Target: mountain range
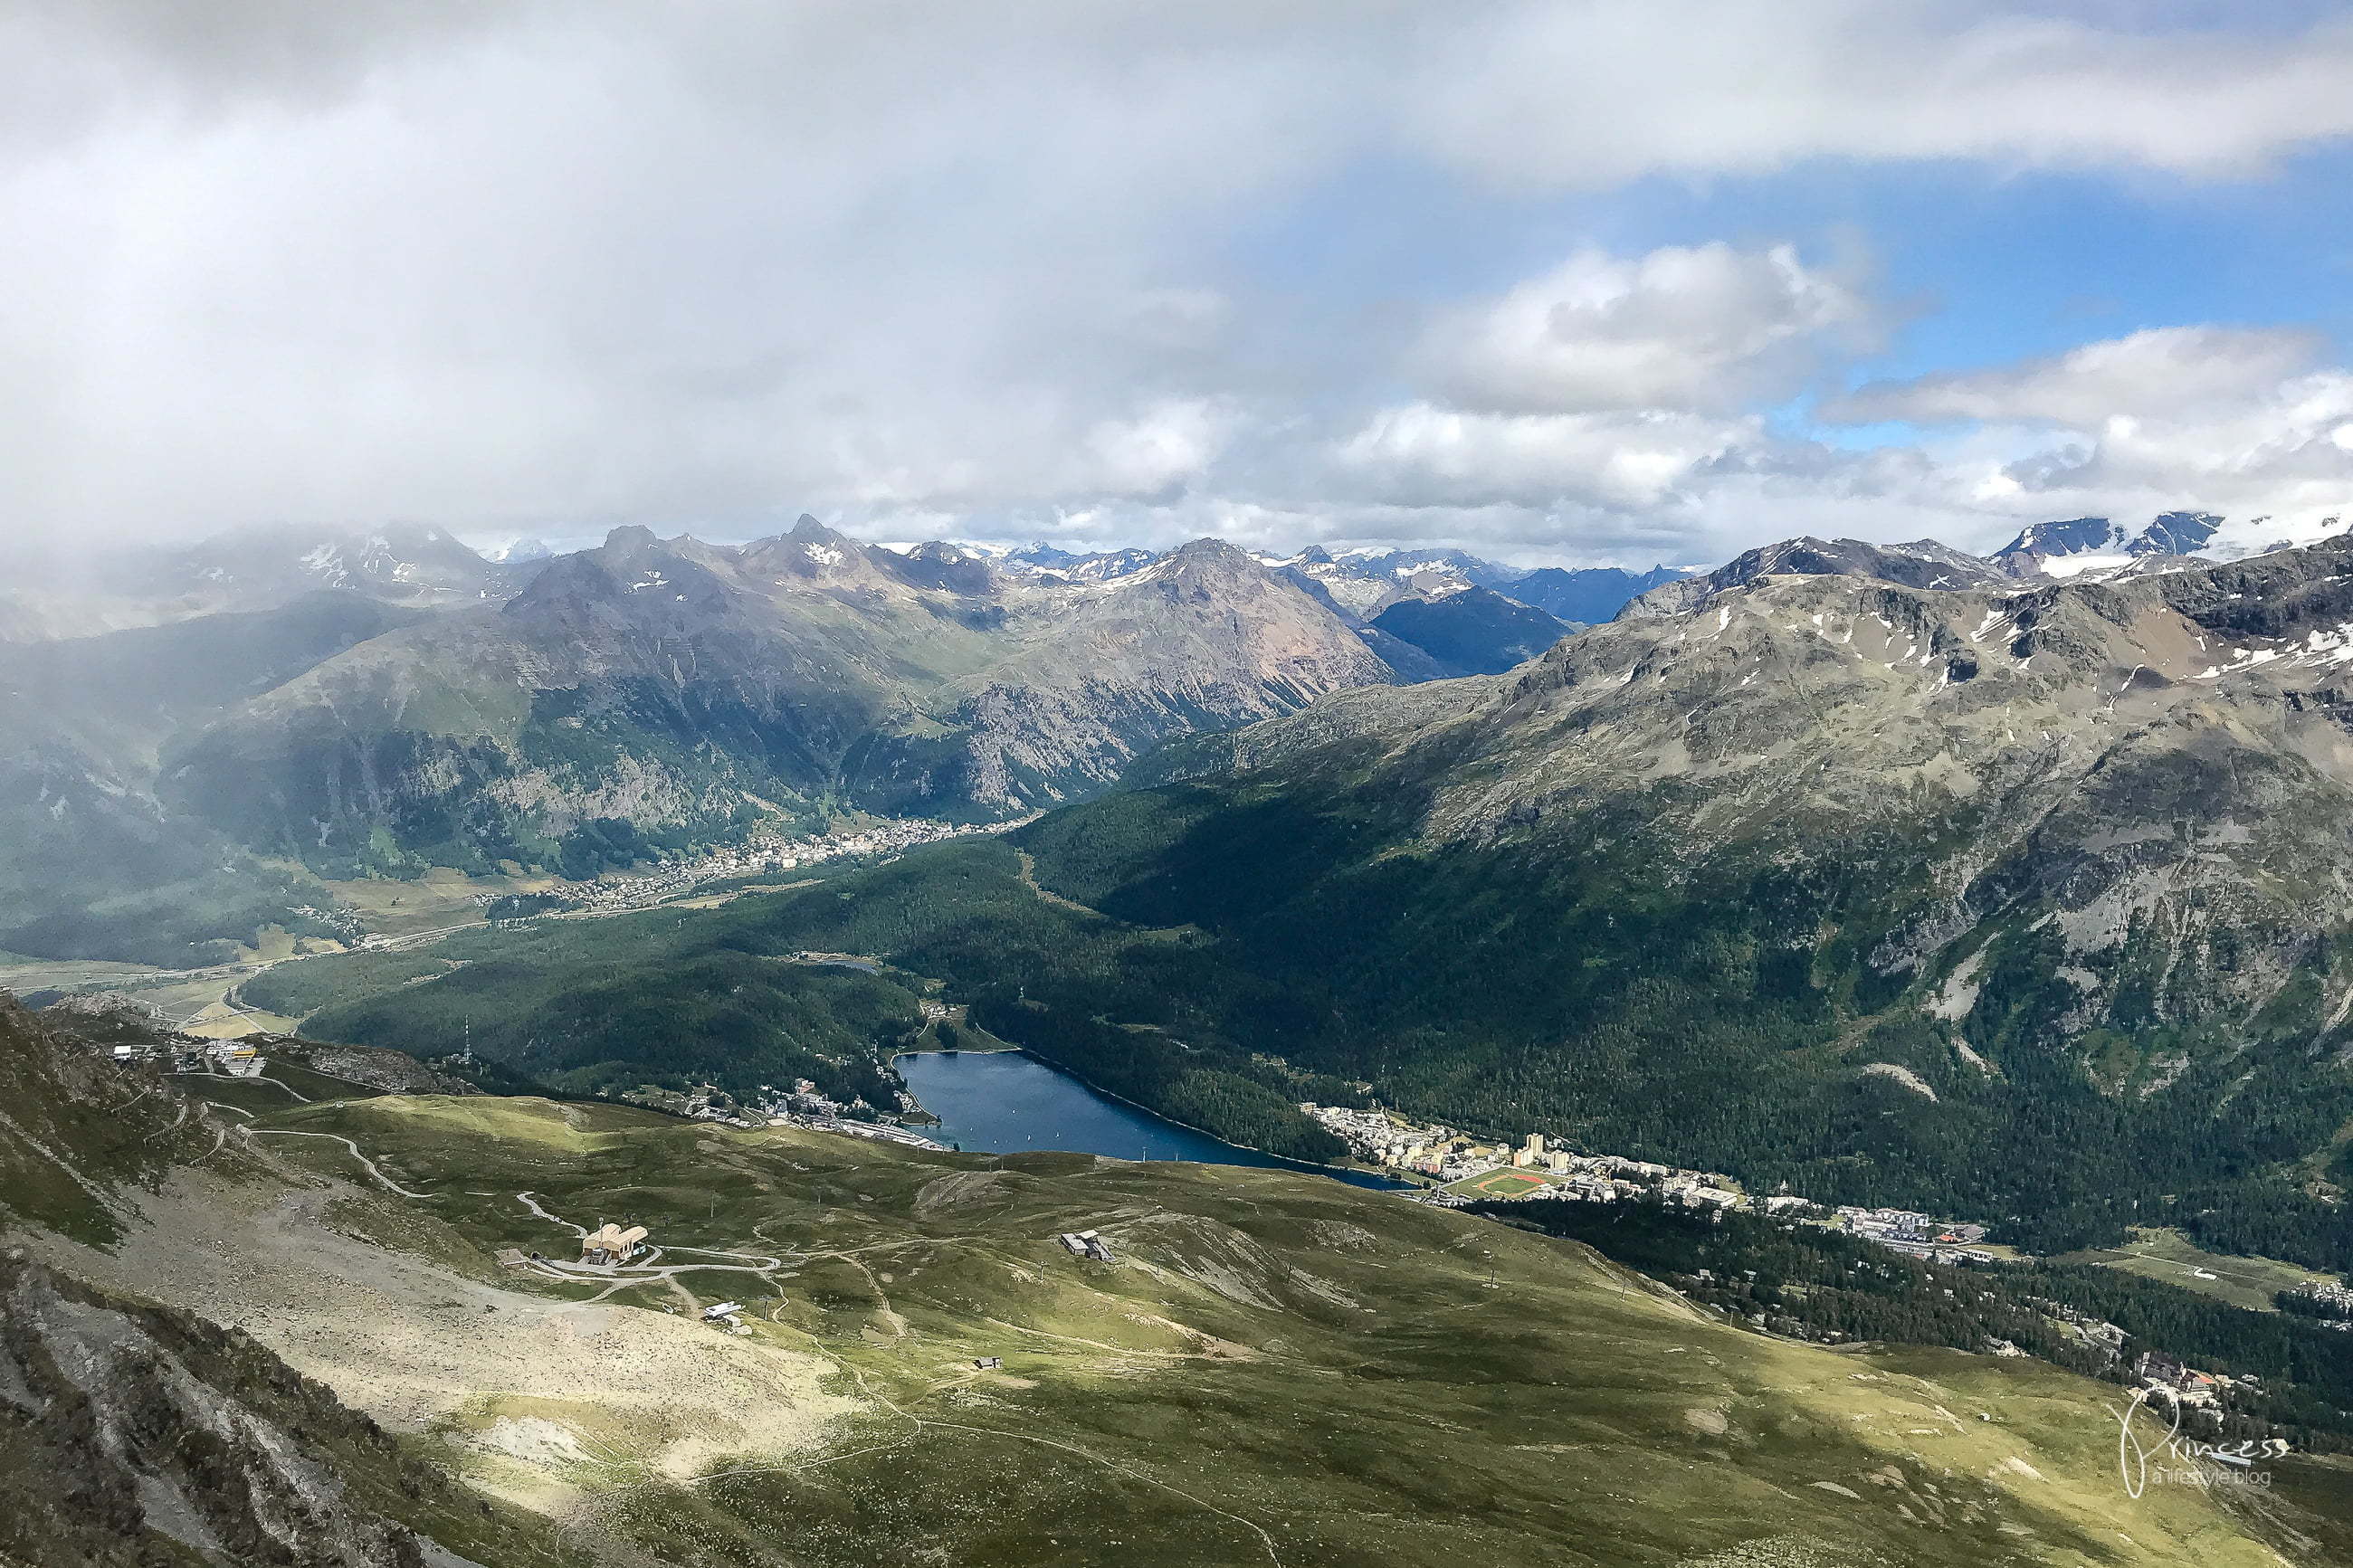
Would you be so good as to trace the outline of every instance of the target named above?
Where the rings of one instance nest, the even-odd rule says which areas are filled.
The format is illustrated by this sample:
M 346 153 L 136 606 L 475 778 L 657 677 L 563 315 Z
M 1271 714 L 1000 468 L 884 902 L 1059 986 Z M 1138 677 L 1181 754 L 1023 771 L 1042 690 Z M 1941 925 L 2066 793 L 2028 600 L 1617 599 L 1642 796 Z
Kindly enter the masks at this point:
M 1328 1140 L 1295 1102 L 1372 1100 L 1454 1126 L 1538 1130 L 1572 1146 L 1736 1173 L 1753 1190 L 1973 1217 L 2037 1254 L 2119 1243 L 2134 1226 L 2176 1226 L 2210 1249 L 2353 1271 L 2353 535 L 2243 560 L 1940 588 L 1840 573 L 1762 572 L 1679 612 L 1626 613 L 1502 674 L 1340 689 L 1290 714 L 1169 742 L 1129 767 L 1119 788 L 991 839 L 931 847 L 797 899 L 749 900 L 611 946 L 553 929 L 526 941 L 493 933 L 397 963 L 330 959 L 274 972 L 248 994 L 334 1037 L 426 1052 L 471 1026 L 486 1054 L 581 1089 L 659 1079 L 772 1082 L 833 1025 L 776 1003 L 767 965 L 796 952 L 873 953 L 952 985 L 983 1026 L 1116 1093 L 1241 1143 L 1317 1159 Z
M 803 830 L 845 812 L 983 822 L 1099 794 L 1155 746 L 1293 711 L 1333 691 L 1500 672 L 1535 657 L 1590 619 L 1685 611 L 1760 574 L 1831 572 L 1934 587 L 1977 586 L 2102 562 L 2094 575 L 2185 560 L 2172 551 L 2211 536 L 2212 519 L 2171 513 L 2133 535 L 2094 519 L 2039 526 L 1987 560 L 1936 546 L 1799 541 L 1751 553 L 1709 574 L 1508 568 L 1458 551 L 1324 550 L 1276 559 L 1208 539 L 1166 552 L 861 544 L 806 517 L 786 533 L 737 546 L 618 529 L 599 547 L 559 555 L 526 542 L 490 561 L 441 530 L 411 527 L 336 538 L 280 527 L 44 570 L 19 564 L 0 604 L 0 893 L 13 910 L 0 950 L 183 960 L 223 954 L 269 922 L 310 931 L 290 910 L 333 904 L 317 880 L 530 867 L 577 877 L 772 830 Z
M 371 1564 L 962 1562 L 1107 1561 L 1419 1561 L 1469 1542 L 1497 1561 L 1766 1563 L 2341 1561 L 2341 1472 L 2283 1462 L 2281 1497 L 2133 1496 L 2116 1479 L 2114 1390 L 2037 1360 L 2122 1378 L 2120 1347 L 2190 1353 L 2236 1379 L 2231 1432 L 2335 1446 L 2350 1428 L 2337 1335 L 2048 1256 L 2015 1278 L 1794 1241 L 1787 1220 L 1577 1214 L 1597 1247 L 1664 1247 L 1644 1282 L 1516 1204 L 1485 1220 L 1284 1171 L 939 1151 L 501 1092 L 749 1095 L 799 1078 L 884 1104 L 892 1054 L 919 1038 L 1013 1045 L 1184 1123 L 1282 1154 L 1334 1157 L 1305 1099 L 1729 1173 L 1750 1192 L 1968 1216 L 2041 1256 L 2164 1226 L 2211 1250 L 2353 1270 L 2353 535 L 2223 563 L 2178 553 L 2194 526 L 2051 525 L 2000 555 L 1802 538 L 1628 592 L 1609 620 L 1574 626 L 1468 558 L 1260 557 L 1214 540 L 1139 557 L 860 545 L 812 521 L 741 547 L 618 530 L 596 550 L 434 573 L 399 551 L 269 552 L 216 578 L 203 553 L 102 603 L 115 630 L 45 635 L 95 605 L 25 596 L 47 630 L 0 650 L 12 951 L 218 957 L 268 922 L 346 938 L 321 908 L 431 868 L 596 870 L 861 811 L 1008 823 L 1010 829 L 623 918 L 469 922 L 453 936 L 267 966 L 230 994 L 335 1046 L 270 1035 L 259 1079 L 157 1073 L 202 1044 L 87 996 L 31 1015 L 0 996 L 0 1558 Z M 618 1205 L 665 1250 L 643 1279 L 565 1280 L 539 1255 Z M 1395 1458 L 1433 1441 L 1458 1455 L 1437 1483 Z M 1083 1229 L 1110 1258 L 1079 1261 L 1052 1237 Z

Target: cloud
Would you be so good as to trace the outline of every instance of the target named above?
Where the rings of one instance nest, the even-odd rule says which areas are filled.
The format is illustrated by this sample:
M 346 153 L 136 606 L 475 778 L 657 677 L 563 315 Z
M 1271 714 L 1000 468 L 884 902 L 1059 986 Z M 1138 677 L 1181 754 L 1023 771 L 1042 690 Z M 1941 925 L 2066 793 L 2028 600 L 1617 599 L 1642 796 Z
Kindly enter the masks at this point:
M 1649 408 L 1725 411 L 1791 394 L 1828 360 L 1873 351 L 1883 339 L 1889 318 L 1852 276 L 1806 268 L 1789 245 L 1744 252 L 1721 242 L 1621 258 L 1588 247 L 1546 275 L 1525 280 L 1495 300 L 1446 313 L 1422 348 L 1428 374 L 1449 400 L 1462 407 L 1509 414 L 1566 413 Z
M 2052 497 L 2128 497 L 2222 510 L 2258 510 L 2289 518 L 2353 511 L 2353 374 L 2334 370 L 2290 378 L 2232 404 L 2171 416 L 2117 413 L 2067 440 L 2007 462 L 1987 486 L 1989 495 L 2010 492 L 2039 500 Z
M 2073 512 L 2135 517 L 2186 506 L 2230 512 L 2251 529 L 2259 514 L 2270 531 L 2308 531 L 2327 517 L 2353 512 L 2353 374 L 2321 363 L 2325 344 L 2316 332 L 2195 325 L 2149 330 L 2004 366 L 1866 385 L 1824 410 L 1832 419 L 1970 425 L 1976 431 L 1947 445 L 1935 470 L 1952 496 L 1991 513 L 2032 516 Z
M 1824 406 L 1825 417 L 1855 422 L 1896 421 L 1928 423 L 1949 421 L 2045 422 L 2092 428 L 2112 417 L 2178 416 L 2269 394 L 2284 382 L 2316 363 L 2325 345 L 2317 332 L 2278 329 L 2257 330 L 2197 326 L 2152 329 L 2117 339 L 2082 345 L 2064 353 L 1993 369 L 1932 374 L 1907 381 L 1873 383 Z
M 2147 19 L 2140 29 L 1946 0 L 1787 0 L 1763 6 L 1703 0 L 1607 0 L 1598 5 L 1521 5 L 1490 26 L 1462 27 L 1437 39 L 1410 121 L 1432 149 L 1498 184 L 1515 188 L 1606 187 L 1649 175 L 1775 172 L 1811 159 L 1975 160 L 2014 168 L 2157 168 L 2201 177 L 2252 173 L 2296 148 L 2353 131 L 2353 20 L 2332 15 L 2306 28 L 2165 26 L 2158 7 L 2116 8 Z
M 1399 503 L 1472 507 L 1512 502 L 1546 506 L 1567 501 L 1632 510 L 1660 507 L 1704 472 L 1740 465 L 1746 452 L 1762 442 L 1757 419 L 1723 420 L 1668 410 L 1571 415 L 1496 415 L 1417 403 L 1381 411 L 1341 444 L 1335 457 L 1339 472 L 1355 482 L 1346 488 Z
M 1893 325 L 1854 270 L 1800 259 L 1778 233 L 1621 257 L 1564 236 L 1559 268 L 1488 298 L 1425 270 L 1411 247 L 1363 247 L 1310 270 L 1281 247 L 1335 190 L 1405 231 L 1424 210 L 1495 213 L 1527 195 L 1784 169 L 1818 158 L 2235 174 L 2353 130 L 2353 33 L 2338 21 L 2231 32 L 2040 19 L 1966 4 L 1442 3 L 1439 0 L 1025 0 L 993 3 L 539 0 L 226 0 L 180 8 L 138 0 L 0 0 L 0 530 L 100 540 L 267 521 L 430 521 L 470 531 L 581 536 L 622 521 L 740 536 L 810 510 L 874 529 L 1113 539 L 1461 528 L 1470 542 L 1691 547 L 1818 519 L 1977 517 L 2041 486 L 2157 483 L 2126 435 L 1956 455 L 1839 454 L 1770 433 L 1757 414 Z M 2326 429 L 2246 371 L 2243 416 L 2274 432 L 2217 437 L 2214 473 L 2248 450 L 2264 473 L 2327 468 Z
M 479 531 L 634 520 L 742 532 L 803 510 L 1076 508 L 1184 483 L 1221 442 L 1232 310 L 1202 256 L 1239 219 L 1327 164 L 1335 117 L 1315 54 L 1213 5 L 1172 26 L 1096 23 L 1086 6 L 1039 6 L 1029 33 L 957 8 L 703 4 L 670 8 L 511 5 L 430 31 L 401 21 L 375 37 L 354 21 L 289 42 L 290 63 L 255 40 L 280 20 L 279 7 L 223 5 L 197 39 L 161 36 L 134 5 L 51 24 L 50 37 L 81 27 L 76 136 L 0 144 L 0 218 L 42 244 L 0 247 L 0 502 L 18 528 L 188 531 L 281 518 L 347 522 L 419 518 Z M 1154 58 L 1141 77 L 1121 63 L 1132 45 Z

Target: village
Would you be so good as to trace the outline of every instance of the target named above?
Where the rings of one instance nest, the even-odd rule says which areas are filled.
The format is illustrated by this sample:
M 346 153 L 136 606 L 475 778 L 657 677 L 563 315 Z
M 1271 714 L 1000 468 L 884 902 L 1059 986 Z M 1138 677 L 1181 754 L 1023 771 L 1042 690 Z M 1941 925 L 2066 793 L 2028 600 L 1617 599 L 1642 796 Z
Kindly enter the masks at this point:
M 1445 1207 L 1481 1202 L 1547 1200 L 1608 1203 L 1654 1199 L 1692 1208 L 1766 1213 L 1839 1229 L 1906 1255 L 1938 1263 L 1995 1263 L 1998 1256 L 1980 1247 L 1985 1226 L 1898 1209 L 1823 1205 L 1793 1194 L 1752 1197 L 1731 1176 L 1611 1155 L 1575 1153 L 1532 1131 L 1518 1143 L 1483 1142 L 1440 1124 L 1418 1124 L 1384 1109 L 1365 1110 L 1303 1102 L 1301 1111 L 1345 1142 L 1356 1158 L 1430 1182 L 1416 1199 Z
M 260 1078 L 269 1063 L 253 1046 L 236 1039 L 207 1039 L 184 1035 L 169 1035 L 153 1045 L 117 1045 L 111 1047 L 111 1057 L 118 1063 L 149 1063 L 166 1072 L 178 1075 L 242 1078 Z
M 2282 1309 L 2313 1320 L 2321 1327 L 2340 1331 L 2353 1331 L 2353 1289 L 2344 1283 L 2316 1281 L 2280 1292 L 2276 1301 Z
M 693 858 L 665 862 L 650 871 L 605 877 L 565 887 L 560 896 L 565 912 L 617 913 L 690 894 L 705 884 L 795 870 L 844 858 L 893 855 L 920 845 L 967 836 L 1001 833 L 1021 825 L 1021 820 L 978 825 L 956 824 L 918 819 L 885 820 L 852 833 L 812 835 L 795 838 L 756 837 Z M 484 892 L 474 898 L 487 910 L 512 895 Z
M 813 1080 L 797 1079 L 789 1091 L 763 1084 L 759 1098 L 753 1103 L 742 1103 L 708 1084 L 690 1094 L 653 1096 L 641 1092 L 621 1098 L 691 1119 L 748 1129 L 763 1126 L 789 1127 L 848 1135 L 937 1152 L 947 1152 L 947 1146 L 921 1135 L 892 1121 L 871 1120 L 875 1110 L 861 1099 L 846 1104 L 824 1096 Z M 917 1110 L 912 1099 L 902 1094 L 902 1110 Z
M 1393 1111 L 1301 1103 L 1301 1111 L 1347 1142 L 1356 1159 L 1430 1183 L 1409 1199 L 1448 1208 L 1494 1201 L 1662 1202 L 1699 1210 L 1758 1213 L 1840 1231 L 1921 1261 L 1943 1265 L 1998 1266 L 2009 1259 L 1982 1247 L 1987 1227 L 1906 1210 L 1821 1205 L 1793 1194 L 1753 1197 L 1729 1175 L 1612 1156 L 1578 1154 L 1558 1147 L 1541 1133 L 1527 1133 L 1517 1144 L 1479 1140 L 1443 1125 L 1416 1123 Z M 2215 1420 L 2235 1393 L 2258 1393 L 2260 1379 L 2195 1368 L 2159 1352 L 2145 1352 L 2132 1365 L 2130 1381 L 2167 1406 Z M 2119 1360 L 2127 1338 L 2123 1328 L 2060 1302 L 2037 1299 L 2033 1304 L 2084 1343 Z M 2327 1327 L 2353 1331 L 2353 1290 L 2337 1284 L 2303 1286 L 2301 1310 L 2321 1318 Z M 2026 1353 L 2006 1342 L 1992 1341 L 1989 1353 L 2015 1356 Z

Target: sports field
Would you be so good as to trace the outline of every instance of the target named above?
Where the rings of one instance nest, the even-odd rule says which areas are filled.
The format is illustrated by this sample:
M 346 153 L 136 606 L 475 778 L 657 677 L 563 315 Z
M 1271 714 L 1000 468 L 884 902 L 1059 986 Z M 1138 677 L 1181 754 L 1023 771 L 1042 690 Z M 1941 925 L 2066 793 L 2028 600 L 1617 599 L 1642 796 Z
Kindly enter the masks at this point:
M 1445 1191 L 1500 1199 L 1517 1199 L 1548 1184 L 1544 1179 L 1522 1170 L 1500 1169 L 1463 1179 L 1446 1186 Z

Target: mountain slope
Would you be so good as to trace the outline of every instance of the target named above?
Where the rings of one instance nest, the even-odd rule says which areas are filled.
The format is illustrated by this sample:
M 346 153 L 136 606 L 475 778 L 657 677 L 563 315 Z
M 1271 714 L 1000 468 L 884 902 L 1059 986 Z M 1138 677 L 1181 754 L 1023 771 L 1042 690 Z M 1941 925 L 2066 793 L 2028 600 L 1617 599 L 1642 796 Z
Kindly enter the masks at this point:
M 163 757 L 232 707 L 356 646 L 417 621 L 418 616 L 353 592 L 307 594 L 277 608 L 0 648 L 0 949 L 38 953 L 108 951 L 174 963 L 219 955 L 201 944 L 248 940 L 259 923 L 288 920 L 286 906 L 307 900 L 286 872 L 263 866 L 216 831 L 173 811 Z
M 1224 542 L 1203 539 L 1050 611 L 1053 618 L 1037 636 L 982 671 L 947 683 L 927 700 L 921 721 L 879 737 L 851 762 L 851 797 L 882 809 L 935 814 L 1033 807 L 1107 786 L 1136 755 L 1184 733 L 1224 729 L 1294 709 L 1328 690 L 1391 680 L 1394 673 L 1336 616 Z
M 1541 653 L 1574 628 L 1552 616 L 1489 589 L 1470 587 L 1441 595 L 1402 599 L 1386 608 L 1369 624 L 1378 631 L 1414 646 L 1435 660 L 1446 676 L 1501 673 Z
M 1988 586 L 2002 581 L 2001 568 L 1930 539 L 1883 547 L 1854 540 L 1826 541 L 1802 536 L 1750 551 L 1708 574 L 1670 581 L 1633 597 L 1618 614 L 1622 616 L 1680 614 L 1698 607 L 1723 593 L 1772 574 L 1841 575 L 1872 578 L 1915 587 L 1947 590 Z
M 0 1255 L 0 1560 L 56 1568 L 124 1568 L 163 1563 L 230 1568 L 276 1562 L 329 1568 L 450 1568 L 476 1561 L 438 1543 L 448 1541 L 499 1564 L 557 1563 L 566 1557 L 543 1532 L 490 1516 L 488 1506 L 424 1459 L 402 1453 L 382 1429 L 233 1328 L 87 1286 L 50 1269 Z
M 200 1527 L 251 1561 L 450 1563 L 419 1546 L 402 1557 L 385 1514 L 488 1567 L 553 1558 L 649 1565 L 1072 1564 L 1419 1563 L 1450 1550 L 1500 1563 L 1589 1562 L 1604 1568 L 2137 1563 L 2321 1568 L 2327 1526 L 2284 1501 L 2167 1486 L 2131 1499 L 2118 1480 L 2107 1389 L 2029 1361 L 1862 1346 L 1840 1355 L 1744 1331 L 1569 1244 L 1291 1172 L 1125 1163 L 1070 1154 L 958 1156 L 796 1130 L 702 1126 L 622 1108 L 481 1097 L 380 1096 L 269 1108 L 229 1141 L 226 1169 L 166 1173 L 110 1251 L 20 1232 L 39 1265 L 0 1278 L 0 1339 L 29 1374 L 0 1386 L 0 1444 L 23 1431 L 24 1393 L 67 1409 L 71 1372 L 104 1367 L 82 1443 L 49 1475 L 86 1475 L 0 1527 L 50 1518 L 49 1537 Z M 650 1228 L 655 1255 L 622 1272 L 575 1279 L 528 1253 L 567 1261 L 587 1217 L 618 1213 Z M 1096 1231 L 1109 1259 L 1074 1259 L 1055 1236 Z M 740 1333 L 698 1321 L 723 1300 L 739 1304 Z M 127 1307 L 123 1279 L 174 1303 Z M 0 1065 L 24 1039 L 0 1014 Z
M 2223 519 L 2216 514 L 2188 511 L 2163 512 L 2137 531 L 2096 516 L 2032 524 L 1989 558 L 2013 576 L 2072 575 L 2087 566 L 2107 568 L 2146 558 L 2191 555 L 2212 542 Z
M 1762 576 L 1682 616 L 1637 616 L 1569 638 L 1517 676 L 1337 696 L 1297 715 L 1196 745 L 1159 769 L 1194 781 L 1102 802 L 1024 831 L 1046 888 L 1145 927 L 1191 927 L 1207 939 L 1180 977 L 1131 968 L 1113 984 L 1125 1010 L 1314 1071 L 1370 1079 L 1382 1098 L 1473 1125 L 1523 1126 L 1858 1201 L 1892 1201 L 2017 1222 L 2029 1245 L 2066 1246 L 2165 1211 L 2224 1249 L 2353 1267 L 2340 1131 L 2353 1118 L 2353 731 L 2344 672 L 2353 658 L 2353 542 L 2147 577 L 2004 592 L 1920 590 L 1851 576 Z M 1863 1068 L 1901 1066 L 1921 1088 Z
M 859 545 L 806 519 L 789 534 L 733 550 L 618 530 L 602 549 L 558 560 L 504 606 L 449 616 L 372 641 L 247 705 L 177 757 L 186 808 L 252 846 L 343 870 L 431 862 L 479 869 L 501 858 L 586 874 L 650 847 L 720 838 L 764 817 L 846 805 L 963 817 L 1003 815 L 1102 787 L 1137 752 L 1194 728 L 1224 727 L 1286 710 L 1337 686 L 1388 680 L 1391 673 L 1339 620 L 1230 547 L 1207 541 L 1102 585 L 1008 579 L 979 558 L 944 545 L 903 554 Z
M 1649 591 L 1683 578 L 1687 574 L 1661 565 L 1638 573 L 1617 568 L 1567 569 L 1552 567 L 1535 569 L 1504 585 L 1502 590 L 1514 599 L 1568 622 L 1593 624 L 1614 618 L 1628 602 Z
M 2034 523 L 1989 557 L 1978 557 L 1928 539 L 1883 546 L 1852 539 L 1830 541 L 1803 537 L 1751 550 L 1710 573 L 1665 582 L 1630 599 L 1621 615 L 1673 614 L 1694 609 L 1721 593 L 1771 574 L 1850 575 L 1873 578 L 1917 588 L 1951 590 L 2000 586 L 2005 579 L 2062 579 L 2089 572 L 2109 575 L 2173 564 L 2211 542 L 2223 520 L 2216 514 L 2179 511 L 2163 513 L 2137 531 L 2101 517 Z
M 229 1128 L 145 1071 L 104 1060 L 97 1045 L 0 999 L 0 1561 L 58 1568 L 126 1568 L 164 1563 L 236 1568 L 263 1562 L 378 1568 L 580 1562 L 547 1536 L 460 1487 L 241 1331 L 152 1299 L 155 1278 L 110 1289 L 27 1256 L 28 1247 L 55 1259 L 122 1245 L 149 1226 L 141 1205 L 195 1163 L 252 1181 L 260 1173 L 244 1151 L 229 1147 Z
M 83 637 L 225 614 L 268 612 L 305 595 L 332 592 L 357 595 L 412 610 L 437 610 L 501 601 L 529 582 L 537 563 L 521 556 L 492 563 L 439 528 L 396 526 L 370 531 L 288 526 L 241 529 L 187 544 L 130 543 L 96 554 L 0 541 L 0 577 L 5 578 L 14 609 L 0 605 L 0 642 L 43 637 Z

